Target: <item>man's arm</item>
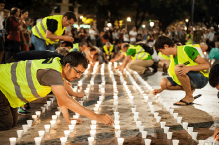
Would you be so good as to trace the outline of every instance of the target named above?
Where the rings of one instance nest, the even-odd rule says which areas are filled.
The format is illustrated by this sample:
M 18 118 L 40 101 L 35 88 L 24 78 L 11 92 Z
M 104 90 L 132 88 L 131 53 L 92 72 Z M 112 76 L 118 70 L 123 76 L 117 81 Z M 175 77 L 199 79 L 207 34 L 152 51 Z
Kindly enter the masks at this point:
M 123 74 L 123 71 L 126 66 L 130 61 L 131 60 L 131 56 L 129 55 L 127 56 L 126 56 L 122 63 L 123 64 L 119 66 L 115 69 L 120 69 L 121 67 L 121 71 Z
M 108 61 L 106 57 L 106 55 L 107 54 L 103 53 L 103 54 L 104 59 L 107 63 Z
M 67 36 L 58 36 L 54 35 L 51 31 L 47 30 L 46 33 L 46 38 L 53 40 L 57 40 L 58 39 L 66 41 L 72 42 L 75 40 L 71 37 Z
M 52 92 L 53 92 L 57 99 L 58 100 L 62 103 L 61 105 L 66 107 L 67 108 L 61 107 L 65 114 L 66 116 L 66 108 L 70 109 L 70 110 L 79 114 L 87 117 L 98 122 L 102 123 L 106 125 L 110 124 L 111 126 L 113 122 L 114 122 L 112 118 L 108 115 L 106 114 L 100 115 L 93 112 L 89 110 L 81 105 L 76 101 L 68 96 L 68 95 L 64 87 L 65 86 L 57 85 L 51 85 Z M 70 120 L 67 115 L 66 118 L 68 123 Z
M 114 53 L 113 51 L 111 54 L 111 59 L 113 59 Z
M 69 95 L 74 96 L 79 98 L 83 98 L 84 96 L 85 95 L 81 92 L 75 93 L 73 90 L 68 84 L 67 80 L 64 80 L 64 86 Z
M 111 62 L 114 62 L 119 60 L 123 58 L 124 56 L 124 54 L 122 53 L 120 53 L 119 56 L 118 56 L 113 59 L 111 59 Z

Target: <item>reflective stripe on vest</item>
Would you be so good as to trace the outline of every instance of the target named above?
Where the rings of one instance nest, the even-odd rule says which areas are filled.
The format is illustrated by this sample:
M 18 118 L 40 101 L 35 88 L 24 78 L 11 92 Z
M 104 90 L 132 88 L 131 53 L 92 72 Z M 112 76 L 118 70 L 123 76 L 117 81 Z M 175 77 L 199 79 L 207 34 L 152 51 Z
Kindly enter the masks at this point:
M 111 55 L 113 49 L 113 45 L 110 45 L 110 49 L 108 50 L 105 44 L 103 47 L 103 48 L 105 51 L 106 55 Z
M 136 51 L 136 52 L 135 56 L 131 56 L 132 60 L 140 59 L 145 60 L 143 59 L 147 59 L 150 54 L 146 52 L 145 52 L 144 48 L 139 45 L 129 45 L 131 46 L 127 49 L 135 49 Z
M 178 64 L 183 64 L 187 66 L 194 66 L 199 65 L 199 64 L 193 61 L 187 54 L 184 50 L 184 49 L 186 45 L 184 46 L 177 46 L 177 54 Z M 174 68 L 175 68 L 174 58 L 172 54 L 170 57 L 170 64 L 168 70 L 168 72 L 169 74 L 178 85 L 182 85 L 181 84 L 176 75 L 175 72 Z M 204 70 L 199 72 L 201 73 L 206 77 L 208 78 L 209 76 L 209 70 Z

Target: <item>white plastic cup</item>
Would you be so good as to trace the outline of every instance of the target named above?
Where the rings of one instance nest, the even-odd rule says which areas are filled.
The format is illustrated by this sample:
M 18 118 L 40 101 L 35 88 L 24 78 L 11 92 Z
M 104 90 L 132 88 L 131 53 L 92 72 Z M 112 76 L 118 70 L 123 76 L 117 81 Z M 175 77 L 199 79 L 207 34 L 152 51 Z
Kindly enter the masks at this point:
M 78 119 L 80 117 L 77 115 L 73 115 L 74 120 L 75 119 Z
M 177 123 L 181 123 L 182 119 L 182 117 L 177 117 Z
M 74 125 L 76 125 L 77 120 L 76 122 L 76 120 L 71 120 L 71 124 Z
M 114 123 L 115 125 L 119 125 L 120 123 L 120 121 L 114 121 Z
M 70 133 L 70 131 L 69 130 L 65 130 L 64 133 L 66 138 L 68 138 Z
M 173 113 L 174 118 L 177 118 L 178 114 L 179 113 Z
M 173 145 L 178 145 L 179 144 L 179 140 L 172 140 Z
M 134 116 L 139 116 L 139 112 L 134 112 Z
M 117 138 L 118 144 L 119 145 L 123 145 L 124 139 L 125 138 Z
M 16 143 L 16 138 L 12 137 L 14 138 L 9 138 L 10 144 L 11 145 L 15 145 Z
M 60 117 L 61 111 L 56 111 L 55 113 L 57 117 Z
M 117 138 L 120 138 L 121 132 L 120 130 L 116 131 L 115 130 L 115 134 Z
M 41 114 L 41 111 L 37 111 L 35 112 L 37 116 L 38 118 Z
M 41 137 L 36 137 L 34 138 L 35 142 L 35 145 L 40 145 L 41 141 Z
M 69 131 L 71 132 L 75 131 L 74 130 L 75 125 L 68 125 L 69 127 Z
M 91 129 L 92 130 L 96 130 L 96 125 L 90 125 Z
M 193 129 L 193 127 L 188 127 L 188 132 L 191 136 L 192 135 Z
M 197 140 L 197 138 L 198 132 L 192 132 L 192 138 L 193 140 Z
M 32 118 L 35 122 L 37 119 L 37 115 L 32 115 Z
M 156 118 L 156 122 L 160 122 L 161 118 L 161 116 L 157 116 Z
M 170 114 L 173 114 L 174 110 L 175 109 L 169 109 Z
M 115 125 L 115 130 L 120 130 L 120 125 Z
M 96 125 L 97 121 L 95 120 L 91 120 L 92 125 Z
M 44 106 L 48 111 L 49 105 L 48 104 L 44 104 Z
M 56 120 L 51 120 L 50 123 L 52 128 L 55 127 Z
M 160 122 L 161 128 L 164 128 L 166 124 L 166 122 Z
M 139 117 L 140 116 L 134 116 L 134 121 L 136 122 Z
M 147 135 L 147 131 L 142 131 L 142 138 L 146 139 Z
M 169 127 L 164 127 L 164 133 L 168 133 L 169 129 Z
M 149 107 L 151 104 L 152 106 L 152 102 L 148 102 Z
M 44 125 L 45 131 L 48 132 L 50 131 L 50 125 Z
M 93 145 L 94 141 L 94 137 L 88 137 L 88 141 L 89 145 Z
M 62 145 L 66 145 L 67 138 L 66 137 L 62 137 L 60 138 L 61 144 Z
M 140 126 L 139 128 L 139 132 L 145 131 L 144 130 L 144 126 Z
M 42 113 L 44 113 L 46 108 L 45 107 L 41 107 Z
M 28 129 L 28 125 L 22 125 L 24 133 L 25 131 L 26 133 Z
M 158 112 L 154 112 L 154 118 L 155 118 L 160 114 Z
M 141 125 L 141 121 L 137 121 L 136 123 L 136 127 L 139 128 Z
M 19 137 L 20 139 L 23 133 L 23 130 L 17 130 L 18 139 Z
M 57 116 L 56 115 L 52 115 L 52 120 L 56 120 L 57 118 Z
M 39 137 L 43 138 L 45 133 L 45 131 L 41 130 L 42 131 L 38 131 Z
M 172 136 L 173 132 L 167 132 L 167 139 L 172 139 Z
M 97 130 L 90 130 L 90 135 L 91 137 L 95 137 L 96 131 Z
M 114 116 L 116 121 L 119 121 L 120 115 L 115 115 L 117 116 Z
M 205 145 L 205 140 L 199 140 L 199 145 Z
M 30 126 L 31 128 L 33 120 L 27 120 L 27 124 L 29 128 Z
M 150 108 L 152 114 L 154 114 L 154 108 Z
M 183 122 L 183 127 L 186 131 L 188 127 L 188 122 Z
M 119 112 L 114 112 L 114 114 L 115 116 L 119 115 Z
M 47 101 L 47 105 L 50 106 L 51 105 L 51 101 Z
M 57 107 L 57 110 L 60 111 L 61 111 L 60 107 Z
M 151 139 L 145 139 L 145 145 L 150 145 L 151 143 Z

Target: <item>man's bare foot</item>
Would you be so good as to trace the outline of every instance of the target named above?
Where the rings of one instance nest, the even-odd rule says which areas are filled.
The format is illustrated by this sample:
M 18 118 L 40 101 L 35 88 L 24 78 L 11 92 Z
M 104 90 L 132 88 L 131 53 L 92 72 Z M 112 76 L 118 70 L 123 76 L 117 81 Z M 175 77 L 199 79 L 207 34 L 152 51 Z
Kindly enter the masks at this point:
M 162 92 L 164 90 L 160 88 L 161 89 L 154 89 L 152 92 L 153 95 L 157 95 L 157 94 Z
M 179 101 L 173 104 L 175 105 L 179 105 L 183 106 L 190 105 L 194 100 L 193 96 L 188 96 L 190 97 L 186 96 L 181 100 L 183 101 Z

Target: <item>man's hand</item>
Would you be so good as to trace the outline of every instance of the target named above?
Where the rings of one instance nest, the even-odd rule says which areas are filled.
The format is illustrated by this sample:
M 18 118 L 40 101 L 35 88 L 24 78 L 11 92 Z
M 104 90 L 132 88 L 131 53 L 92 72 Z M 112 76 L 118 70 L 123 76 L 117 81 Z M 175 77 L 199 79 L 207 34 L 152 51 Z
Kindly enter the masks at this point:
M 85 97 L 84 96 L 83 92 L 78 92 L 76 97 L 81 98 Z
M 113 122 L 114 124 L 114 121 L 109 115 L 105 114 L 97 114 L 97 118 L 96 121 L 100 123 L 102 123 L 106 125 L 112 125 Z
M 112 63 L 116 61 L 113 59 L 111 59 L 110 62 L 112 62 Z
M 189 67 L 185 66 L 187 65 L 181 64 L 177 66 L 179 66 L 182 68 L 177 72 L 182 76 L 185 76 L 190 70 L 189 71 Z
M 219 129 L 217 127 L 215 130 L 214 136 L 213 134 L 214 140 L 216 139 L 219 143 L 219 136 L 217 136 L 219 133 Z
M 124 67 L 124 65 L 119 65 L 121 66 L 118 66 L 114 69 L 121 69 L 121 73 L 123 73 Z
M 63 36 L 63 40 L 66 41 L 73 42 L 74 40 L 74 38 L 67 36 Z

